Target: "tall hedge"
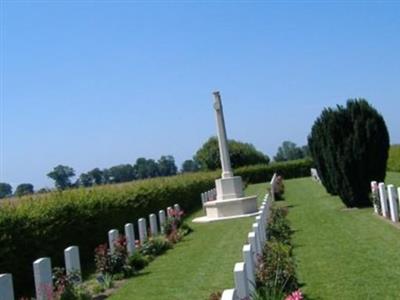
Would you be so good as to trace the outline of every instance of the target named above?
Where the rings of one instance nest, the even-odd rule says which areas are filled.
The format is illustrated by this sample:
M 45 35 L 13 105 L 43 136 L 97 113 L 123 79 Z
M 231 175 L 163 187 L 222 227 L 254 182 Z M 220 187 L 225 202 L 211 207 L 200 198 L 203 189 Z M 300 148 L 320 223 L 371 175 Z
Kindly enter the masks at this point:
M 33 286 L 33 279 L 32 262 L 39 257 L 51 257 L 53 266 L 63 266 L 63 249 L 71 245 L 79 246 L 82 264 L 93 264 L 93 251 L 97 245 L 106 241 L 108 229 L 116 228 L 123 232 L 123 225 L 128 222 L 135 222 L 138 218 L 143 217 L 179 202 L 183 210 L 190 211 L 201 205 L 200 193 L 214 186 L 214 179 L 219 175 L 215 172 L 209 173 L 199 173 L 173 177 L 152 179 L 123 184 L 104 186 L 93 188 L 84 188 L 51 193 L 41 197 L 23 199 L 15 206 L 4 206 L 0 208 L 0 273 L 12 273 L 18 295 L 30 292 Z
M 314 123 L 308 141 L 311 154 L 323 184 L 328 192 L 334 195 L 339 195 L 345 205 L 349 207 L 358 207 L 371 205 L 368 197 L 371 180 L 383 181 L 385 177 L 389 145 L 389 134 L 383 117 L 364 99 L 349 99 L 345 107 L 339 106 L 335 109 L 324 109 L 321 115 Z
M 184 174 L 176 176 L 151 179 L 128 183 L 108 185 L 89 188 L 82 188 L 20 198 L 13 204 L 0 206 L 0 273 L 12 273 L 18 295 L 26 294 L 33 289 L 33 277 L 32 262 L 39 257 L 51 257 L 53 266 L 63 266 L 63 249 L 71 245 L 77 245 L 80 249 L 81 261 L 84 266 L 93 263 L 93 250 L 97 245 L 106 241 L 108 230 L 115 228 L 123 232 L 123 225 L 128 222 L 135 222 L 140 218 L 177 203 L 187 212 L 193 211 L 201 205 L 200 194 L 214 186 L 214 180 L 220 176 L 220 171 Z M 243 177 L 244 181 L 248 183 L 267 182 L 275 171 L 281 172 L 286 178 L 309 176 L 310 161 L 292 161 L 268 165 L 258 165 L 236 169 L 234 173 Z

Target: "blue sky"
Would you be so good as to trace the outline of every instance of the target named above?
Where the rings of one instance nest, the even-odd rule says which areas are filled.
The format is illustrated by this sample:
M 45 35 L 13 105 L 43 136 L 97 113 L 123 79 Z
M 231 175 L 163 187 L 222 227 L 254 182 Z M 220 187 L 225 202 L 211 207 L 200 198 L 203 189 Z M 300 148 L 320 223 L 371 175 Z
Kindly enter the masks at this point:
M 74 168 L 78 174 L 96 167 L 103 168 L 122 163 L 132 163 L 139 157 L 159 158 L 162 154 L 173 154 L 179 164 L 192 156 L 201 144 L 216 131 L 212 103 L 212 90 L 221 90 L 229 137 L 251 143 L 272 157 L 283 140 L 291 140 L 301 145 L 306 143 L 306 138 L 314 121 L 324 107 L 344 104 L 348 98 L 365 97 L 384 115 L 393 144 L 400 141 L 400 2 L 308 2 L 187 1 L 183 2 L 101 1 L 3 1 L 1 8 L 2 33 L 1 46 L 1 153 L 0 180 L 16 185 L 25 182 L 33 183 L 36 188 L 53 185 L 46 175 L 56 164 L 65 164 Z

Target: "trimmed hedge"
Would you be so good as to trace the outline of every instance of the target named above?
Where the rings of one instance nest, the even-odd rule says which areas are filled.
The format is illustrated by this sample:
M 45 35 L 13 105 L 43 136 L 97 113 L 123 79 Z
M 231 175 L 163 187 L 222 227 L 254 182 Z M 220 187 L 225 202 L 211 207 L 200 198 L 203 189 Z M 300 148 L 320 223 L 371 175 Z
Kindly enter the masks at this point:
M 124 223 L 131 222 L 136 223 L 137 219 L 177 203 L 187 212 L 193 211 L 201 206 L 200 194 L 214 186 L 214 180 L 220 176 L 220 171 L 210 172 L 188 173 L 182 175 L 144 180 L 127 183 L 101 186 L 90 188 L 74 189 L 40 195 L 34 195 L 21 198 L 9 205 L 4 204 L 0 209 L 0 273 L 12 273 L 17 295 L 28 294 L 33 290 L 33 275 L 32 264 L 34 260 L 40 257 L 51 257 L 53 266 L 63 266 L 63 250 L 70 245 L 79 245 L 82 266 L 93 266 L 93 252 L 95 247 L 107 240 L 107 231 L 113 228 L 119 229 L 122 234 Z M 309 176 L 312 161 L 304 160 L 243 167 L 235 170 L 235 174 L 241 176 L 246 183 L 255 183 L 264 182 L 270 179 L 274 172 L 278 172 L 286 178 Z
M 389 156 L 387 166 L 387 170 L 389 171 L 400 172 L 400 145 L 392 145 L 389 150 Z
M 286 179 L 310 176 L 310 170 L 313 166 L 312 160 L 308 159 L 302 159 L 300 160 L 295 160 L 283 162 L 278 162 L 267 165 L 258 165 L 243 167 L 239 168 L 235 170 L 235 175 L 242 176 L 243 181 L 247 183 L 259 183 L 264 182 L 268 179 L 271 179 L 274 173 L 281 175 Z
M 93 251 L 97 245 L 106 241 L 108 229 L 117 228 L 122 233 L 123 225 L 128 222 L 135 222 L 138 218 L 147 216 L 151 213 L 157 213 L 159 209 L 168 207 L 178 202 L 185 211 L 191 211 L 201 205 L 200 194 L 214 185 L 214 179 L 219 175 L 214 172 L 183 175 L 139 181 L 124 184 L 101 186 L 94 188 L 84 188 L 51 193 L 33 199 L 25 198 L 15 206 L 3 206 L 0 210 L 0 273 L 12 273 L 17 294 L 29 293 L 33 288 L 33 277 L 32 262 L 39 257 L 51 257 L 53 266 L 63 266 L 63 250 L 70 245 L 79 245 L 82 264 L 88 264 L 93 265 Z

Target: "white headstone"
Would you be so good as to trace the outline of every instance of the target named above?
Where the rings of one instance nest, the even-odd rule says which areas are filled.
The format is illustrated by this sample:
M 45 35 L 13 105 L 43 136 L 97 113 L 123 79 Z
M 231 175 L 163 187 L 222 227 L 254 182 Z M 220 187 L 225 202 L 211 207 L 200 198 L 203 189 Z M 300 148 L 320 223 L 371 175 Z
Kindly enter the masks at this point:
M 127 247 L 127 251 L 129 255 L 132 255 L 135 251 L 136 249 L 135 240 L 134 225 L 131 223 L 126 223 L 124 227 L 125 234 Z
M 118 230 L 114 229 L 113 229 L 108 232 L 108 237 L 110 252 L 113 253 L 115 252 L 115 244 L 118 239 L 119 235 L 119 234 Z
M 14 292 L 13 288 L 12 275 L 10 274 L 0 274 L 0 300 L 14 300 Z
M 65 267 L 67 275 L 77 275 L 77 278 L 80 283 L 81 281 L 81 268 L 79 252 L 79 248 L 76 246 L 70 246 L 64 250 L 64 253 Z
M 143 245 L 147 240 L 147 228 L 146 219 L 142 218 L 141 217 L 138 221 L 139 235 L 139 237 L 141 245 Z
M 246 267 L 244 262 L 240 262 L 235 264 L 234 270 L 234 274 L 235 288 L 237 292 L 239 299 L 246 299 L 250 296 L 247 277 L 246 274 Z
M 174 210 L 178 219 L 180 219 L 180 212 L 181 210 L 179 204 L 175 204 L 174 206 Z
M 398 198 L 396 190 L 394 186 L 392 185 L 388 185 L 388 194 L 390 209 L 391 220 L 394 222 L 398 222 L 399 220 L 398 210 L 398 206 L 397 204 Z
M 265 241 L 265 232 L 264 227 L 265 229 L 263 222 L 261 218 L 261 216 L 256 216 L 256 222 L 258 225 L 260 241 L 262 246 L 264 245 Z
M 371 192 L 373 195 L 373 197 L 377 197 L 378 200 L 379 198 L 378 185 L 376 181 L 372 181 L 371 184 Z M 376 213 L 378 213 L 378 208 L 376 204 L 377 203 L 373 203 L 374 211 Z
M 53 292 L 52 275 L 52 271 L 50 258 L 41 258 L 33 262 L 34 278 L 36 294 L 36 300 L 53 300 Z
M 158 235 L 158 231 L 157 216 L 154 214 L 150 214 L 149 216 L 150 226 L 150 230 L 151 234 L 153 237 Z
M 172 207 L 167 207 L 167 216 L 170 217 L 173 215 L 173 211 Z
M 224 290 L 222 294 L 221 300 L 240 300 L 237 295 L 237 293 L 235 289 L 227 289 L 229 290 Z
M 255 238 L 257 245 L 257 252 L 258 254 L 262 254 L 262 250 L 264 245 L 263 244 L 260 236 L 260 232 L 259 227 L 257 223 L 253 223 L 252 227 L 254 232 L 255 232 Z
M 245 262 L 247 279 L 248 281 L 249 291 L 251 295 L 254 292 L 255 288 L 255 269 L 253 256 L 253 252 L 251 248 L 251 244 L 247 244 L 245 245 L 244 245 L 242 250 L 243 254 L 243 261 Z
M 160 210 L 159 213 L 159 220 L 161 232 L 162 233 L 164 234 L 164 226 L 166 221 L 166 217 L 165 212 L 164 210 Z
M 252 232 L 248 233 L 248 241 L 251 246 L 251 247 L 253 254 L 254 263 L 256 266 L 258 259 L 258 251 L 257 244 L 256 240 L 255 233 L 253 230 Z
M 379 193 L 381 205 L 382 214 L 384 217 L 388 217 L 389 216 L 387 200 L 387 194 L 385 186 L 385 184 L 381 182 L 380 184 L 379 182 Z

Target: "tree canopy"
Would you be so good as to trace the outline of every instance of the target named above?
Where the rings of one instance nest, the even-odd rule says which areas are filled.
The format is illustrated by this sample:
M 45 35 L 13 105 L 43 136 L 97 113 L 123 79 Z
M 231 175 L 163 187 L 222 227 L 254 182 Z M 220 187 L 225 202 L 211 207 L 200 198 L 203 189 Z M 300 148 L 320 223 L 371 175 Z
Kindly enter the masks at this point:
M 15 191 L 15 195 L 18 196 L 22 196 L 32 194 L 34 193 L 34 186 L 32 184 L 28 183 L 23 183 L 18 185 Z
M 229 140 L 228 144 L 232 168 L 235 168 L 248 165 L 261 164 L 268 164 L 270 160 L 268 156 L 257 150 L 253 145 L 249 143 L 245 143 L 233 140 Z M 208 139 L 196 153 L 194 157 L 194 161 L 198 164 L 201 169 L 206 170 L 213 170 L 221 168 L 218 141 L 216 137 L 212 137 Z
M 12 186 L 10 184 L 2 182 L 0 182 L 0 199 L 3 198 L 7 197 L 12 195 Z
M 309 155 L 308 154 L 308 148 L 307 146 L 299 147 L 294 143 L 290 141 L 284 141 L 280 147 L 279 147 L 276 155 L 274 158 L 275 161 L 286 161 L 300 159 L 304 158 Z
M 74 176 L 75 176 L 75 172 L 72 167 L 61 165 L 57 165 L 52 171 L 47 174 L 47 176 L 55 181 L 55 185 L 57 188 L 62 190 L 71 187 L 71 183 L 70 178 Z

